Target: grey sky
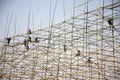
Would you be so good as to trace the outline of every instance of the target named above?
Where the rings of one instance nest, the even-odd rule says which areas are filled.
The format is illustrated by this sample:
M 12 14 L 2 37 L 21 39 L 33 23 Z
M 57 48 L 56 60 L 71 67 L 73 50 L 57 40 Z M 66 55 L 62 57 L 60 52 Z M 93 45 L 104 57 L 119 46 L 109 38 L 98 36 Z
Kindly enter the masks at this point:
M 5 30 L 7 19 L 7 15 L 8 17 L 8 22 L 7 24 L 9 25 L 10 17 L 10 15 L 12 15 L 11 17 L 11 21 L 10 25 L 9 34 L 8 36 L 12 36 L 14 33 L 13 29 L 14 31 L 15 15 L 16 17 L 16 34 L 18 34 L 25 33 L 27 28 L 28 20 L 29 11 L 30 7 L 30 2 L 31 4 L 31 9 L 30 24 L 30 28 L 34 29 L 33 28 L 33 22 L 34 20 L 34 26 L 35 30 L 39 29 L 41 24 L 42 27 L 48 27 L 49 23 L 49 16 L 50 18 L 49 14 L 50 4 L 50 0 L 2 0 L 1 2 L 0 11 L 1 9 L 0 18 L 0 25 L 1 23 L 0 27 L 1 29 L 0 34 L 0 38 L 4 38 L 3 37 Z M 62 21 L 64 17 L 63 14 L 64 13 L 63 10 L 63 0 L 58 0 L 55 16 L 54 20 L 54 24 Z M 73 0 L 69 1 L 66 0 L 65 2 L 66 10 L 66 18 L 68 18 L 72 16 L 72 10 L 73 4 Z M 51 17 L 53 16 L 53 12 L 54 10 L 55 4 L 57 0 L 51 0 L 52 2 L 51 10 L 52 14 L 51 12 Z M 9 16 L 8 16 L 8 12 L 9 12 Z M 33 16 L 33 19 L 32 18 Z
M 63 3 L 63 1 L 64 1 L 65 5 L 65 11 L 66 17 L 65 15 L 66 19 L 67 19 L 71 17 L 72 17 L 73 13 L 73 4 L 74 0 L 6 0 L 1 0 L 0 3 L 0 25 L 1 23 L 0 28 L 1 28 L 0 33 L 0 39 L 4 37 L 5 31 L 6 23 L 7 23 L 9 27 L 9 23 L 10 21 L 9 34 L 8 36 L 13 36 L 14 32 L 14 28 L 15 18 L 16 15 L 16 34 L 18 34 L 25 33 L 27 28 L 28 23 L 28 19 L 30 4 L 31 2 L 31 9 L 30 24 L 29 24 L 31 29 L 33 29 L 33 20 L 34 22 L 34 30 L 40 29 L 40 24 L 42 27 L 43 28 L 48 27 L 49 23 L 49 17 L 50 17 L 49 13 L 50 5 L 50 1 L 52 2 L 51 10 L 52 14 L 51 12 L 51 18 L 53 15 L 53 14 L 55 6 L 56 1 L 58 1 L 55 14 L 54 23 L 55 24 L 64 20 Z M 89 6 L 89 10 L 96 8 L 99 5 L 97 4 L 102 4 L 102 0 L 100 1 L 101 0 L 97 0 L 90 4 L 94 6 Z M 75 0 L 76 2 L 76 6 L 84 2 L 86 0 Z M 80 13 L 79 9 L 76 9 L 77 12 L 78 10 L 78 14 Z M 106 0 L 105 3 L 106 4 L 108 4 L 108 0 Z M 11 18 L 11 23 L 10 20 L 10 15 L 12 15 Z M 8 24 L 7 21 L 7 15 L 8 17 Z M 7 35 L 6 33 L 5 37 L 7 37 Z M 110 2 L 113 0 L 109 0 Z M 9 17 L 8 15 L 9 12 Z M 52 21 L 52 17 L 51 19 Z M 84 8 L 83 9 L 84 11 Z M 8 27 L 7 28 L 8 30 Z

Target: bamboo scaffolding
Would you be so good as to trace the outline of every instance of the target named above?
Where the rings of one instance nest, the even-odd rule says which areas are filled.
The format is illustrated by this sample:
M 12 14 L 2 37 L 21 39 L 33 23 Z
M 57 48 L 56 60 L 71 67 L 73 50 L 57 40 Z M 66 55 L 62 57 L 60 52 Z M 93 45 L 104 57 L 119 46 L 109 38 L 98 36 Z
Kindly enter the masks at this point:
M 102 7 L 99 6 L 94 10 L 89 11 L 88 7 L 90 2 L 95 1 L 93 0 L 86 0 L 83 5 L 80 5 L 76 7 L 75 8 L 76 4 L 75 0 L 74 1 L 73 11 L 73 15 L 70 19 L 66 19 L 66 15 L 67 15 L 65 11 L 66 7 L 65 6 L 65 1 L 63 0 L 64 21 L 63 19 L 63 21 L 59 23 L 54 25 L 54 19 L 57 2 L 56 3 L 54 10 L 53 17 L 50 11 L 50 15 L 49 22 L 49 27 L 35 31 L 32 31 L 32 34 L 27 34 L 25 33 L 18 35 L 11 36 L 11 43 L 8 45 L 4 45 L 4 40 L 5 39 L 0 40 L 0 44 L 3 44 L 1 47 L 0 60 L 0 70 L 2 71 L 0 74 L 0 79 L 6 80 L 9 79 L 28 80 L 26 79 L 35 80 L 39 79 L 42 80 L 104 80 L 108 79 L 113 80 L 119 80 L 120 78 L 120 36 L 118 31 L 114 30 L 109 30 L 109 26 L 106 22 L 109 17 L 113 17 L 114 19 L 114 25 L 116 29 L 120 28 L 120 24 L 115 21 L 119 19 L 119 11 L 116 9 L 120 7 L 120 2 L 116 3 L 113 2 L 109 5 L 105 5 L 105 4 L 104 0 L 102 2 Z M 29 36 L 31 36 L 32 40 L 29 44 L 30 49 L 27 51 L 23 44 L 23 40 L 27 38 Z M 76 15 L 76 10 L 82 6 L 84 6 L 84 12 L 79 14 L 80 15 Z M 37 44 L 35 41 L 35 37 L 38 37 L 39 41 Z M 78 50 L 80 50 L 80 56 L 76 56 Z M 15 22 L 15 29 L 14 33 L 16 34 L 16 19 Z M 91 58 L 91 62 L 87 61 L 90 56 Z M 34 21 L 33 23 L 33 30 L 34 28 Z M 28 24 L 30 21 L 28 18 Z M 51 22 L 51 20 L 52 16 L 53 18 Z M 27 25 L 30 26 L 29 24 Z

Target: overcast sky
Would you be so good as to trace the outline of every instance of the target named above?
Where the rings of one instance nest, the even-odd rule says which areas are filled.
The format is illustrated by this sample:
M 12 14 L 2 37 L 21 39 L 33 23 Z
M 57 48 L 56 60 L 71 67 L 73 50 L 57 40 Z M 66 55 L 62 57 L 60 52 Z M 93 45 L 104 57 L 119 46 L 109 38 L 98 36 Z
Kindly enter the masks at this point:
M 41 28 L 50 27 L 48 26 L 49 24 L 49 20 L 50 16 L 49 13 L 50 5 L 50 1 L 51 1 L 52 4 L 51 9 L 51 16 L 53 16 L 53 14 L 55 6 L 56 1 L 57 1 L 57 5 L 55 13 L 54 24 L 55 24 L 64 20 L 63 3 L 63 1 L 64 1 L 65 5 L 65 11 L 66 17 L 65 15 L 66 19 L 67 19 L 71 17 L 72 17 L 73 13 L 73 4 L 74 0 L 6 0 L 0 0 L 0 30 L 1 28 L 0 33 L 0 39 L 4 37 L 4 33 L 6 38 L 7 37 L 7 34 L 5 34 L 5 30 L 6 24 L 7 22 L 7 30 L 9 25 L 10 30 L 9 28 L 9 34 L 8 36 L 12 36 L 14 35 L 14 31 L 15 17 L 16 19 L 16 34 L 26 33 L 26 31 L 28 24 L 28 18 L 30 6 L 30 2 L 31 4 L 31 9 L 30 24 L 29 24 L 31 29 L 33 29 L 33 22 L 34 20 L 34 30 L 36 30 L 40 29 L 40 25 L 43 27 Z M 91 8 L 96 8 L 96 7 L 98 4 L 99 0 L 92 0 L 95 1 L 94 4 L 92 2 L 92 6 L 89 6 L 89 10 Z M 86 0 L 75 0 L 76 2 L 76 6 L 84 2 Z M 105 0 L 108 1 L 112 1 L 110 0 Z M 11 18 L 11 23 L 10 20 L 10 16 Z M 102 3 L 101 1 L 100 3 Z M 7 18 L 8 15 L 8 19 Z M 8 22 L 6 21 L 8 20 Z M 33 16 L 33 19 L 32 18 Z
M 34 26 L 35 30 L 39 29 L 40 25 L 42 25 L 42 27 L 48 27 L 49 23 L 49 16 L 50 18 L 49 14 L 50 4 L 50 0 L 1 0 L 0 3 L 0 25 L 1 23 L 0 27 L 1 29 L 0 34 L 0 38 L 4 36 L 3 35 L 5 31 L 6 24 L 7 22 L 8 26 L 10 21 L 10 26 L 9 33 L 11 34 L 7 36 L 9 36 L 13 35 L 14 31 L 13 32 L 14 28 L 15 18 L 16 15 L 16 34 L 18 34 L 25 33 L 28 25 L 28 18 L 30 6 L 30 2 L 31 4 L 31 9 L 30 24 L 30 28 L 33 28 L 33 22 L 34 20 Z M 58 0 L 55 14 L 54 23 L 54 24 L 62 21 L 64 17 L 63 14 L 63 0 Z M 72 14 L 72 12 L 73 0 L 69 1 L 65 1 L 66 5 L 65 3 L 66 9 L 66 18 L 70 17 Z M 51 16 L 53 16 L 53 13 L 55 6 L 57 0 L 51 0 L 52 5 L 51 8 Z M 8 17 L 8 24 L 7 21 L 7 15 Z M 11 23 L 10 20 L 10 15 L 11 17 Z M 33 15 L 33 19 L 32 18 Z

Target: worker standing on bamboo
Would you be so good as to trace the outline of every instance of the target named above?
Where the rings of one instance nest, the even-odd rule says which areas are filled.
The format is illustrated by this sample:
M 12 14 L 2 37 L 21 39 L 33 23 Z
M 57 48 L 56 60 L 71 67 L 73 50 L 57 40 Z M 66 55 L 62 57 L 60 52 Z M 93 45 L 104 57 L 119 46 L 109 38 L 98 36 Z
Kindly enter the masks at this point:
M 39 42 L 39 38 L 37 37 L 35 37 L 35 43 L 38 43 Z
M 110 30 L 114 29 L 113 23 L 113 19 L 111 18 L 107 20 L 108 24 L 109 24 Z
M 63 48 L 64 46 L 64 52 L 66 52 L 66 45 L 64 44 Z
M 81 56 L 81 54 L 80 50 L 78 50 L 76 56 Z
M 28 40 L 26 41 L 31 42 L 32 42 L 30 35 L 29 37 L 28 35 Z
M 32 33 L 31 29 L 28 29 L 27 34 L 27 35 L 32 34 Z
M 8 46 L 10 44 L 11 38 L 6 38 Z
M 29 48 L 28 42 L 25 38 L 24 42 L 25 43 L 23 43 L 27 50 L 28 52 Z
M 91 57 L 88 58 L 88 63 L 91 63 Z

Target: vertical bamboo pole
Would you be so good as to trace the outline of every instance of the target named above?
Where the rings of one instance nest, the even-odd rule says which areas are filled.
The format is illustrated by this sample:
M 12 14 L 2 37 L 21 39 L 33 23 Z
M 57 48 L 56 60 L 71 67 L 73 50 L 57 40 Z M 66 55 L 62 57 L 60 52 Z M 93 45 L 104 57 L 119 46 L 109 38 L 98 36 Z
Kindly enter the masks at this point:
M 73 43 L 74 29 L 75 25 L 74 26 L 75 13 L 75 0 L 74 0 L 73 7 L 73 21 L 71 27 L 72 25 L 71 36 L 71 48 L 70 61 L 70 80 L 72 80 L 72 60 L 73 48 L 74 44 Z
M 85 2 L 86 4 L 86 0 L 84 0 L 84 22 L 83 35 L 83 53 L 85 57 L 86 55 L 86 13 L 85 15 L 86 11 L 86 6 Z M 84 63 L 84 74 L 83 79 L 86 80 L 86 69 L 88 68 L 85 67 L 86 63 Z
M 114 26 L 115 28 L 114 23 L 114 15 L 113 2 L 114 4 L 113 0 L 112 1 L 112 17 L 113 21 L 112 32 L 112 47 L 113 59 L 114 71 L 114 79 L 116 80 L 116 70 L 115 57 L 115 52 L 114 39 L 114 35 L 115 37 L 114 32 L 115 29 Z
M 102 21 L 101 25 L 102 23 L 101 34 L 101 67 L 100 71 L 101 79 L 105 78 L 104 77 L 104 72 L 103 74 L 104 70 L 104 62 L 103 64 L 104 58 L 103 59 L 104 49 L 103 51 L 104 47 L 103 42 L 104 44 L 103 40 L 104 34 L 104 0 L 102 0 Z
M 65 0 L 63 0 L 63 8 L 64 20 L 64 24 L 63 22 L 64 28 L 63 32 L 64 34 L 64 44 L 62 44 L 63 48 L 63 51 L 64 55 L 63 53 L 64 57 L 64 61 L 65 61 L 63 65 L 65 67 L 67 63 L 66 60 L 67 62 L 66 58 L 67 60 L 67 54 L 66 56 L 67 51 L 67 47 L 66 38 L 66 30 L 67 32 L 66 27 L 66 9 Z M 64 74 L 66 74 L 65 70 L 63 73 Z M 65 48 L 65 49 L 64 50 L 64 48 Z M 66 70 L 67 72 L 67 69 Z
M 36 63 L 35 61 L 38 59 L 35 57 L 35 53 L 33 48 L 32 53 L 32 67 L 31 76 L 31 80 L 34 80 L 35 73 L 35 69 Z M 33 30 L 34 31 L 34 24 L 33 13 L 32 14 L 32 18 Z M 35 46 L 35 42 L 33 42 L 33 46 Z M 34 35 L 34 33 L 33 34 L 33 38 L 35 38 Z
M 2 79 L 4 79 L 5 69 L 6 65 L 5 67 L 6 62 L 5 64 L 6 54 L 6 46 L 3 46 L 2 51 L 3 55 L 1 54 L 2 59 L 3 57 L 3 63 L 2 67 L 1 74 Z M 9 12 L 8 12 L 6 21 L 6 25 L 4 35 L 4 39 L 6 36 L 6 35 L 8 24 L 9 16 Z M 6 43 L 5 42 L 5 44 L 6 44 Z
M 15 74 L 14 70 L 15 72 L 15 67 L 14 62 L 15 64 L 14 60 L 15 56 L 15 47 L 13 45 L 12 50 L 13 51 L 12 60 L 12 67 L 10 69 L 10 79 L 13 79 L 14 77 L 14 72 Z M 14 28 L 14 37 L 16 34 L 16 17 L 15 15 Z M 13 39 L 13 44 L 15 43 L 15 39 Z
M 31 4 L 30 2 L 29 10 L 28 19 L 27 30 L 30 28 L 30 24 L 31 12 Z
M 98 47 L 99 49 L 98 43 L 99 45 L 98 41 L 99 37 L 98 39 L 99 32 L 98 34 L 99 29 L 98 28 L 98 24 L 99 20 L 97 20 L 97 19 L 100 17 L 96 16 L 96 49 L 97 62 L 98 71 L 96 72 L 98 73 L 97 76 L 98 78 L 96 79 L 100 80 L 100 74 L 99 70 L 100 70 L 99 62 L 99 58 Z M 99 11 L 100 5 L 100 0 L 99 1 L 99 5 L 97 6 L 98 10 L 97 13 L 99 16 L 99 13 L 100 9 Z
M 44 79 L 46 79 L 47 70 L 48 60 L 48 56 L 50 44 L 51 36 L 52 32 L 51 34 L 52 30 L 52 27 L 50 23 L 51 23 L 51 12 L 52 0 L 50 0 L 50 4 L 49 15 L 49 23 L 50 31 L 48 33 L 48 39 L 47 48 L 46 57 L 47 55 L 46 60 L 45 71 L 44 75 Z
M 59 41 L 58 47 L 59 45 L 59 47 L 58 51 L 59 49 L 58 54 L 58 59 L 57 70 L 57 74 L 56 78 L 58 79 L 60 70 L 60 55 L 61 57 L 60 49 L 61 45 Z M 59 35 L 60 35 L 60 25 L 59 27 Z M 59 40 L 60 40 L 60 36 L 59 36 Z

